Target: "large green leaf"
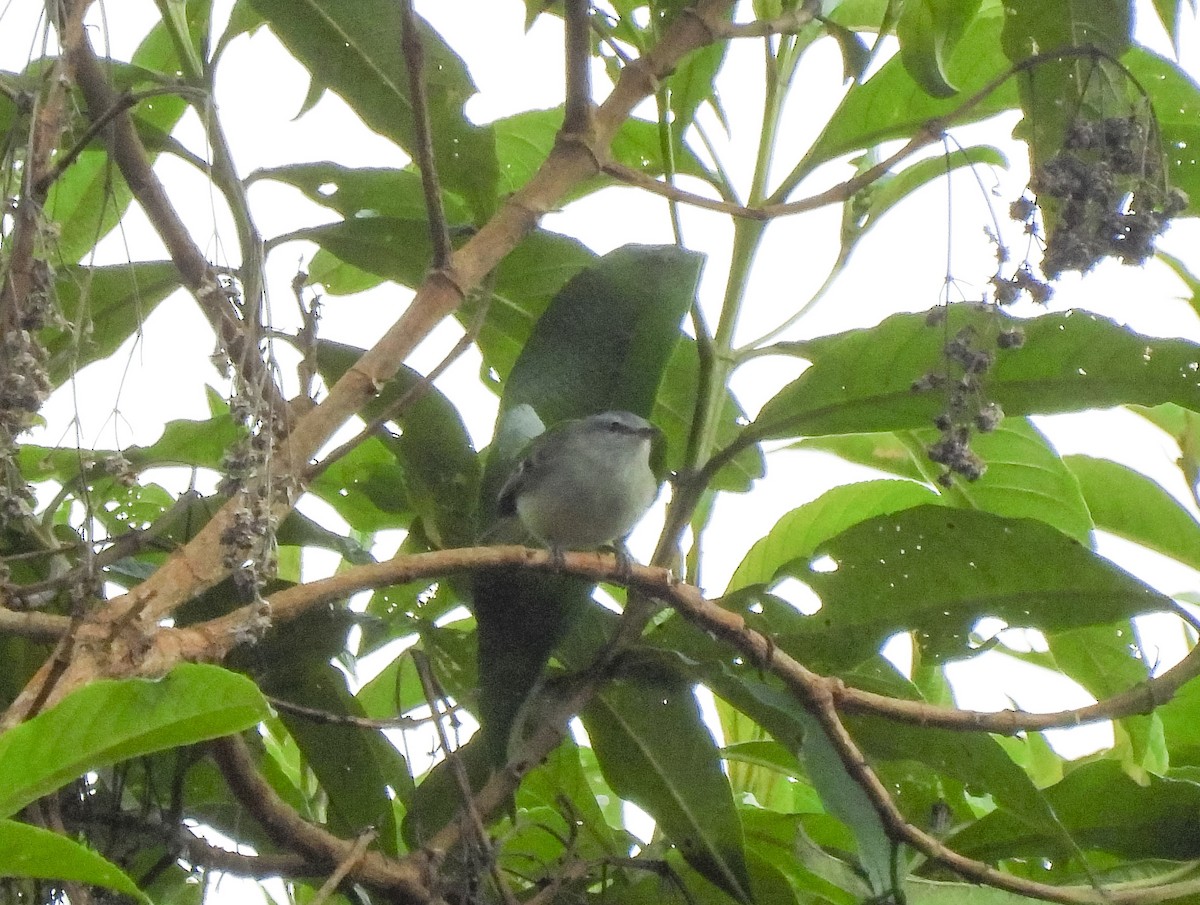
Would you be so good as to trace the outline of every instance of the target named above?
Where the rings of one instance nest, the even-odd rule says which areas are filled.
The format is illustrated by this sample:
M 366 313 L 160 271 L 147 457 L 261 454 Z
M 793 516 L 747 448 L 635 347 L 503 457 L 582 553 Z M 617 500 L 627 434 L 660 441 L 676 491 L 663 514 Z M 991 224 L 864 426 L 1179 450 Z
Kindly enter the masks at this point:
M 868 518 L 937 501 L 937 495 L 927 487 L 911 481 L 876 481 L 841 486 L 832 489 L 817 499 L 791 511 L 780 519 L 766 536 L 755 542 L 735 571 L 726 590 L 727 594 L 752 586 L 771 583 L 785 565 L 795 560 L 810 558 L 820 545 L 855 524 Z
M 300 163 L 256 171 L 249 180 L 269 179 L 294 186 L 313 202 L 336 211 L 348 220 L 369 217 L 390 217 L 406 220 L 426 221 L 426 209 L 422 181 L 419 173 L 411 169 L 369 168 L 351 168 L 329 161 L 308 163 Z M 452 194 L 442 193 L 443 211 L 450 225 L 464 225 L 470 223 L 470 213 L 462 201 Z
M 897 56 L 886 63 L 869 79 L 852 87 L 807 156 L 805 163 L 809 168 L 855 150 L 864 149 L 891 139 L 908 139 L 931 119 L 954 113 L 961 103 L 960 98 L 933 98 L 906 70 L 903 59 Z M 966 29 L 944 66 L 945 77 L 964 94 L 975 92 L 1009 67 L 1000 45 L 1003 15 L 1002 5 L 994 0 L 987 0 Z M 980 120 L 1017 105 L 1017 87 L 1009 80 L 960 117 L 959 122 Z
M 95 769 L 140 755 L 223 736 L 249 727 L 268 716 L 267 704 L 258 690 L 248 679 L 215 666 L 182 663 L 161 680 L 98 680 L 76 691 L 51 708 L 0 736 L 0 814 L 9 815 L 90 769 Z
M 0 878 L 33 878 L 84 883 L 118 891 L 139 901 L 149 903 L 149 899 L 121 869 L 80 843 L 48 830 L 9 820 L 0 820 Z
M 88 363 L 107 357 L 140 328 L 154 308 L 181 284 L 173 263 L 164 261 L 135 263 L 100 267 L 72 266 L 59 270 L 55 290 L 64 317 L 71 326 L 46 332 L 42 340 L 50 357 L 49 370 L 53 384 L 57 386 Z
M 761 724 L 774 738 L 799 755 L 825 809 L 849 828 L 858 846 L 860 859 L 873 891 L 879 895 L 894 887 L 899 849 L 890 838 L 877 811 L 854 774 L 849 770 L 820 722 L 791 695 L 779 688 L 747 675 L 733 676 L 727 670 L 709 671 L 714 691 Z
M 937 779 L 932 789 L 935 799 L 946 803 L 946 786 L 961 782 L 965 794 L 990 796 L 997 806 L 1052 835 L 1069 846 L 1069 839 L 1046 800 L 1027 774 L 1013 759 L 994 737 L 986 734 L 917 725 L 870 714 L 846 716 L 846 727 L 884 778 L 891 766 L 916 764 L 935 772 Z M 900 699 L 921 700 L 917 687 L 899 674 L 890 663 L 880 657 L 847 675 L 846 680 L 858 688 Z M 912 803 L 901 800 L 913 821 L 926 818 L 934 801 L 921 800 L 921 810 L 913 814 Z
M 679 339 L 681 319 L 692 303 L 703 258 L 673 246 L 623 246 L 574 276 L 554 299 L 554 303 L 538 321 L 508 379 L 504 399 L 506 409 L 522 403 L 531 404 L 548 425 L 569 418 L 615 408 L 650 415 L 657 395 L 660 379 Z
M 940 493 L 944 505 L 977 509 L 1004 516 L 1035 518 L 1054 526 L 1083 543 L 1091 544 L 1092 519 L 1075 477 L 1048 441 L 1027 419 L 1008 418 L 993 431 L 972 437 L 972 448 L 987 465 L 987 472 L 975 482 L 960 482 Z M 912 479 L 933 483 L 942 469 L 929 460 L 926 450 L 938 439 L 938 432 L 929 429 L 889 433 L 832 435 L 801 440 L 796 447 L 825 450 L 853 462 Z
M 900 45 L 900 57 L 908 73 L 930 96 L 940 98 L 950 97 L 957 93 L 957 87 L 951 82 L 948 70 L 949 61 L 959 40 L 979 9 L 980 0 L 910 0 L 901 6 L 896 32 Z
M 380 846 L 386 853 L 397 854 L 400 842 L 394 801 L 407 802 L 414 788 L 406 759 L 382 734 L 340 723 L 316 719 L 281 710 L 279 718 L 296 744 L 304 765 L 311 769 L 327 796 L 327 821 L 334 832 L 352 837 L 372 826 L 380 830 Z M 253 674 L 265 692 L 298 705 L 325 712 L 360 717 L 365 713 L 347 687 L 347 676 L 329 661 L 345 654 L 347 634 L 354 623 L 354 614 L 340 607 L 319 609 L 278 627 L 259 644 L 238 652 L 236 663 Z
M 691 866 L 742 902 L 750 902 L 750 882 L 746 867 L 742 831 L 728 782 L 721 768 L 719 753 L 704 723 L 690 686 L 660 669 L 609 684 L 580 714 L 606 780 L 618 795 L 639 805 L 655 818 L 660 829 L 678 848 Z
M 1152 405 L 1168 401 L 1192 409 L 1200 408 L 1200 346 L 1187 341 L 1144 337 L 1098 315 L 1076 312 L 1019 320 L 965 306 L 952 306 L 947 313 L 947 326 L 930 327 L 922 314 L 896 314 L 876 326 L 789 345 L 793 351 L 814 364 L 766 404 L 749 430 L 755 438 L 866 432 L 927 427 L 945 406 L 944 393 L 936 390 L 913 390 L 914 382 L 930 373 L 942 373 L 944 338 L 969 325 L 985 337 L 1003 328 L 1021 328 L 1027 341 L 1022 348 L 998 352 L 994 367 L 983 379 L 984 396 L 1000 404 L 1008 415 L 1075 411 L 1130 402 Z
M 1132 24 L 1132 4 L 1127 0 L 1017 0 L 1007 4 L 1001 45 L 1011 61 L 1019 63 L 1035 55 L 1085 48 L 1093 48 L 1119 58 L 1129 47 Z M 1029 145 L 1034 168 L 1060 150 L 1069 122 L 1081 112 L 1087 113 L 1112 101 L 1112 84 L 1099 70 L 1108 66 L 1099 60 L 1076 56 L 1060 60 L 1050 59 L 1021 74 L 1019 82 L 1025 117 L 1022 128 Z M 1118 87 L 1117 96 L 1125 94 Z
M 416 156 L 417 140 L 409 78 L 402 50 L 401 6 L 387 0 L 359 0 L 351 5 L 332 0 L 252 0 L 252 4 L 288 49 L 312 73 L 312 90 L 334 89 L 368 125 Z M 418 19 L 418 33 L 422 46 L 429 126 L 438 174 L 446 187 L 466 198 L 479 219 L 487 216 L 495 205 L 498 173 L 494 139 L 491 128 L 474 126 L 463 113 L 463 104 L 477 92 L 461 59 L 424 20 Z
M 798 637 L 779 640 L 785 648 L 796 642 L 800 654 L 827 663 L 854 664 L 874 652 L 891 634 L 904 630 L 917 630 L 930 650 L 958 654 L 970 651 L 968 635 L 975 622 L 983 616 L 996 616 L 1015 626 L 1031 626 L 1050 631 L 1086 625 L 1106 624 L 1144 612 L 1169 609 L 1170 601 L 1076 541 L 1037 520 L 1003 518 L 971 510 L 922 505 L 858 523 L 816 550 L 822 559 L 796 562 L 787 571 L 811 586 L 821 598 L 822 610 L 800 623 Z
M 93 141 L 53 184 L 47 198 L 46 209 L 57 225 L 57 239 L 54 246 L 55 259 L 72 264 L 81 260 L 125 215 L 133 195 L 105 149 Z M 131 64 L 101 60 L 100 64 L 114 91 L 131 93 L 160 88 L 166 78 L 174 79 L 181 66 L 167 26 L 162 22 L 150 32 L 134 54 Z M 182 96 L 158 94 L 138 103 L 130 112 L 135 127 L 146 146 L 152 162 L 165 137 L 179 121 L 188 106 Z M 206 20 L 209 3 L 189 4 L 189 19 Z M 92 115 L 101 116 L 109 111 L 90 111 Z
M 1150 677 L 1150 666 L 1144 658 L 1132 622 L 1126 620 L 1110 625 L 1090 626 L 1047 634 L 1047 643 L 1056 666 L 1098 700 L 1103 700 L 1138 686 Z M 1155 714 L 1125 716 L 1118 724 L 1127 737 L 1124 742 L 1118 737 L 1118 752 L 1122 757 L 1126 770 L 1135 780 L 1144 781 L 1148 772 L 1162 774 L 1167 768 L 1161 722 Z
M 1188 861 L 1200 857 L 1200 783 L 1150 776 L 1141 785 L 1122 773 L 1117 761 L 1102 760 L 1078 766 L 1059 783 L 1043 791 L 1052 807 L 1081 849 L 1106 851 L 1127 858 L 1157 858 Z M 957 834 L 947 842 L 955 851 L 988 861 L 1001 858 L 1022 857 L 1055 860 L 1070 854 L 1058 839 L 1004 811 L 995 811 Z
M 496 135 L 496 147 L 501 170 L 501 189 L 507 193 L 514 192 L 523 186 L 545 161 L 552 150 L 562 124 L 563 110 L 559 107 L 546 110 L 531 110 L 498 120 L 492 124 Z M 665 170 L 657 123 L 635 118 L 625 120 L 614 136 L 609 152 L 613 160 L 648 175 L 661 175 Z M 707 172 L 691 151 L 685 147 L 676 149 L 673 162 L 676 172 L 703 178 L 707 176 Z M 600 177 L 576 186 L 565 196 L 564 202 L 577 199 L 613 182 L 609 177 Z
M 1176 499 L 1155 481 L 1128 467 L 1112 461 L 1080 455 L 1065 456 L 1066 464 L 1076 476 L 1097 528 L 1124 538 L 1175 559 L 1195 569 L 1200 569 L 1200 524 Z
M 425 383 L 423 376 L 404 367 L 363 409 L 363 418 L 375 418 L 404 398 L 410 401 L 390 419 L 400 426 L 400 437 L 385 432 L 379 441 L 399 464 L 401 480 L 385 498 L 406 500 L 407 506 L 421 516 L 426 536 L 438 547 L 468 546 L 476 541 L 474 504 L 478 495 L 479 461 L 457 408 L 437 388 Z M 362 356 L 365 350 L 329 341 L 317 342 L 317 365 L 327 384 L 331 385 Z M 338 493 L 338 480 L 321 482 L 323 491 Z M 352 521 L 354 527 L 361 531 L 365 526 Z M 394 471 L 379 463 L 394 478 Z M 341 478 L 347 477 L 343 467 Z

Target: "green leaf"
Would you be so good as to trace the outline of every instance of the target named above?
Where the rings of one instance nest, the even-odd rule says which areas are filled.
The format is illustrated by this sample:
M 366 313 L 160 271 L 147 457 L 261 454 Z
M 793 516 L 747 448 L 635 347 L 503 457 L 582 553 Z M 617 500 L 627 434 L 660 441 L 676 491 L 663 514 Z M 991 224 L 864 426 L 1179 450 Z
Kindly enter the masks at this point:
M 1010 59 L 1016 62 L 1037 54 L 1046 54 L 1059 49 L 1074 47 L 1096 47 L 1118 57 L 1129 47 L 1132 23 L 1132 9 L 1128 0 L 1006 0 L 1003 46 Z
M 412 169 L 368 168 L 352 168 L 327 161 L 295 164 L 257 171 L 250 176 L 249 182 L 266 179 L 294 186 L 313 202 L 336 211 L 348 220 L 376 217 L 386 217 L 423 222 L 428 232 L 426 207 L 420 173 Z M 442 203 L 447 222 L 453 227 L 470 224 L 470 210 L 457 196 L 443 192 Z
M 253 7 L 250 0 L 235 0 L 233 7 L 230 12 L 228 22 L 216 44 L 211 61 L 216 62 L 220 57 L 229 43 L 235 38 L 243 34 L 252 34 L 265 24 L 265 20 Z
M 1127 0 L 1018 0 L 1007 3 L 1002 45 L 1007 57 L 1016 64 L 1035 55 L 1079 48 L 1096 48 L 1116 59 L 1129 48 L 1132 25 L 1132 4 Z M 1102 109 L 1113 104 L 1112 82 L 1120 86 L 1124 73 L 1107 74 L 1115 68 L 1105 60 L 1076 57 L 1057 60 L 1051 59 L 1022 74 L 1018 80 L 1025 117 L 1021 127 L 1029 143 L 1031 164 L 1034 170 L 1061 149 L 1069 124 L 1082 111 Z
M 1075 477 L 1049 442 L 1027 419 L 1007 418 L 993 431 L 972 436 L 971 447 L 987 465 L 987 472 L 975 482 L 960 482 L 940 492 L 940 501 L 947 506 L 977 509 L 1004 516 L 1035 518 L 1052 525 L 1083 543 L 1090 544 L 1093 522 Z M 929 460 L 926 451 L 941 435 L 932 429 L 891 434 L 855 434 L 807 439 L 794 446 L 829 451 L 855 463 L 933 484 L 942 469 Z
M 853 86 L 806 157 L 805 165 L 808 170 L 851 151 L 872 147 L 884 141 L 910 138 L 931 119 L 955 113 L 962 102 L 958 99 L 932 97 L 908 72 L 901 57 L 897 56 L 887 62 L 865 82 Z M 1001 3 L 988 1 L 969 24 L 944 66 L 947 81 L 966 95 L 977 91 L 1010 66 L 999 45 L 1004 13 Z M 955 117 L 956 122 L 975 122 L 1016 106 L 1018 102 L 1016 85 L 1009 80 L 960 117 Z
M 680 322 L 693 300 L 703 258 L 673 246 L 623 246 L 572 278 L 540 319 L 507 380 L 504 408 L 530 403 L 547 424 L 608 409 L 625 409 L 647 415 L 652 411 L 661 376 L 678 341 Z
M 387 528 L 406 528 L 412 523 L 413 509 L 405 491 L 404 472 L 394 453 L 378 438 L 373 437 L 332 463 L 308 486 L 308 491 L 328 503 L 357 531 L 372 533 Z
M 900 57 L 908 73 L 931 97 L 944 98 L 953 96 L 958 90 L 951 81 L 947 69 L 950 58 L 959 40 L 979 9 L 981 0 L 909 0 L 903 5 L 897 24 L 896 33 L 900 43 Z
M 1018 320 L 956 304 L 947 311 L 947 326 L 930 327 L 922 314 L 896 314 L 876 326 L 794 344 L 786 347 L 814 364 L 767 403 L 749 430 L 755 438 L 884 431 L 928 426 L 945 406 L 944 393 L 935 390 L 913 391 L 914 382 L 930 373 L 942 373 L 945 337 L 970 324 L 981 337 L 994 336 L 999 329 L 1020 327 L 1027 339 L 1023 348 L 999 352 L 992 370 L 984 377 L 984 393 L 1010 416 L 1080 410 L 1132 402 L 1152 405 L 1170 401 L 1187 408 L 1200 409 L 1200 346 L 1187 341 L 1144 337 L 1097 315 L 1075 312 Z
M 1188 193 L 1189 203 L 1186 214 L 1193 216 L 1200 214 L 1200 167 L 1197 163 L 1196 148 L 1200 147 L 1200 88 L 1194 78 L 1174 62 L 1141 47 L 1134 47 L 1120 59 L 1140 84 L 1153 86 L 1152 96 L 1155 122 L 1167 164 L 1169 184 Z
M 922 505 L 858 523 L 818 548 L 817 553 L 829 559 L 796 563 L 788 571 L 813 587 L 822 600 L 822 610 L 803 621 L 797 642 L 801 656 L 813 655 L 822 661 L 851 665 L 874 653 L 886 638 L 900 630 L 917 630 L 929 649 L 959 655 L 971 649 L 967 639 L 974 623 L 983 616 L 996 616 L 1015 626 L 1031 626 L 1050 631 L 1086 625 L 1105 624 L 1145 612 L 1168 609 L 1171 601 L 1047 524 L 1027 519 L 1007 519 L 971 510 Z M 786 649 L 794 639 L 779 639 Z
M 0 820 L 0 877 L 13 878 L 31 878 L 84 883 L 112 889 L 145 903 L 151 901 L 120 868 L 77 842 L 45 829 L 9 820 Z
M 380 847 L 393 856 L 401 850 L 393 800 L 408 801 L 414 785 L 404 756 L 380 733 L 361 730 L 355 727 L 319 721 L 284 711 L 279 715 L 328 797 L 328 819 L 333 832 L 353 836 L 373 827 L 380 830 Z M 264 689 L 293 703 L 331 713 L 365 716 L 346 687 L 345 675 L 329 663 L 305 661 L 274 670 Z M 293 655 L 304 635 L 297 630 L 289 633 Z M 299 627 L 295 621 L 288 628 Z
M 545 162 L 555 144 L 563 119 L 562 106 L 550 109 L 525 111 L 496 121 L 491 125 L 495 130 L 497 155 L 500 166 L 502 193 L 512 193 L 522 187 Z M 631 117 L 623 123 L 614 136 L 609 152 L 615 161 L 651 176 L 662 175 L 666 169 L 659 140 L 657 123 Z M 676 149 L 674 162 L 675 172 L 706 179 L 708 173 L 693 153 L 685 146 Z M 574 186 L 564 197 L 564 203 L 578 199 L 614 182 L 610 177 L 601 176 Z
M 914 192 L 933 181 L 947 176 L 951 171 L 966 166 L 1008 168 L 1008 160 L 1002 152 L 992 146 L 977 146 L 955 150 L 948 154 L 919 161 L 894 174 L 890 173 L 875 182 L 864 193 L 867 205 L 862 224 L 858 228 L 856 238 L 861 239 L 863 235 L 897 205 Z
M 954 487 L 943 492 L 946 502 L 961 508 L 970 508 L 1012 518 L 1032 518 L 1053 526 L 1083 544 L 1090 545 L 1093 521 L 1075 476 L 1046 438 L 1028 419 L 1007 418 L 993 431 L 977 435 L 971 439 L 971 447 L 987 463 L 987 472 L 976 482 L 955 482 Z M 939 469 L 928 461 L 924 451 L 937 440 L 937 432 L 929 430 L 911 433 L 918 443 L 913 455 L 921 458 L 921 463 L 930 466 L 931 479 Z
M 908 481 L 874 481 L 835 487 L 814 501 L 792 510 L 781 518 L 767 535 L 753 545 L 735 571 L 726 590 L 726 595 L 748 587 L 772 583 L 782 567 L 793 560 L 810 558 L 819 546 L 853 525 L 869 518 L 936 501 L 938 496 L 926 486 Z
M 333 832 L 352 837 L 373 826 L 380 830 L 379 846 L 393 856 L 400 850 L 397 810 L 412 796 L 413 782 L 406 759 L 381 733 L 280 710 L 279 719 L 295 742 L 304 766 L 311 769 L 327 798 L 327 820 Z M 317 609 L 276 628 L 257 645 L 237 651 L 236 665 L 254 673 L 265 693 L 302 706 L 329 713 L 363 717 L 363 709 L 348 689 L 346 675 L 329 661 L 345 656 L 346 638 L 357 618 L 343 606 Z
M 850 829 L 859 846 L 859 855 L 873 891 L 879 895 L 893 888 L 900 851 L 890 839 L 881 819 L 857 778 L 847 768 L 820 722 L 789 694 L 755 679 L 741 677 L 731 702 L 757 720 L 785 745 L 796 745 L 807 774 L 827 811 Z M 721 694 L 728 694 L 735 689 L 728 680 L 721 684 Z
M 100 267 L 70 266 L 59 270 L 55 290 L 64 317 L 72 326 L 45 332 L 42 340 L 50 357 L 49 370 L 53 384 L 57 387 L 87 364 L 107 357 L 140 328 L 153 310 L 180 285 L 179 274 L 171 262 L 143 262 Z
M 401 368 L 396 375 L 362 410 L 363 419 L 374 419 L 405 397 L 410 401 L 391 419 L 401 427 L 400 437 L 384 434 L 380 441 L 400 464 L 403 481 L 399 489 L 410 508 L 420 515 L 427 536 L 438 548 L 468 546 L 476 541 L 474 504 L 478 497 L 479 461 L 457 408 L 437 388 L 427 384 L 423 376 L 408 368 Z M 327 384 L 332 385 L 364 354 L 365 350 L 321 339 L 317 344 L 317 365 Z M 321 485 L 327 491 L 339 485 L 335 482 Z M 355 528 L 363 530 L 362 524 L 352 522 Z M 345 495 L 345 484 L 340 492 Z
M 488 308 L 477 341 L 483 356 L 481 378 L 486 385 L 496 388 L 507 379 L 539 319 L 566 284 L 582 270 L 598 261 L 597 256 L 578 240 L 545 230 L 535 230 L 527 235 L 498 266 L 490 296 L 469 299 L 456 313 L 464 326 L 473 322 L 477 315 L 479 304 L 487 304 Z
M 331 89 L 340 95 L 371 129 L 390 139 L 415 157 L 417 152 L 415 121 L 403 49 L 400 6 L 387 0 L 359 0 L 351 5 L 334 0 L 251 0 L 252 4 L 287 48 L 312 73 L 312 89 Z M 451 48 L 424 20 L 417 17 L 417 30 L 422 46 L 429 126 L 438 174 L 447 188 L 467 199 L 478 219 L 485 219 L 496 203 L 498 172 L 494 137 L 490 128 L 474 126 L 463 113 L 463 105 L 477 91 L 462 61 Z
M 1190 271 L 1187 264 L 1181 259 L 1160 250 L 1156 252 L 1156 257 L 1167 265 L 1184 284 L 1190 295 L 1179 297 L 1187 302 L 1195 313 L 1200 316 L 1200 278 Z
M 1102 760 L 1078 766 L 1057 784 L 1043 791 L 1048 801 L 1081 850 L 1101 850 L 1126 858 L 1162 858 L 1182 861 L 1200 857 L 1200 833 L 1196 833 L 1196 816 L 1200 809 L 1200 783 L 1150 776 L 1140 785 L 1124 774 L 1116 761 Z M 947 844 L 957 852 L 987 861 L 1015 856 L 1055 860 L 1070 854 L 1059 840 L 1004 811 L 995 811 L 952 837 Z
M 878 765 L 883 779 L 889 765 L 917 764 L 934 772 L 933 793 L 938 800 L 946 801 L 947 778 L 961 783 L 967 794 L 991 796 L 996 805 L 1069 844 L 1069 840 L 1041 792 L 993 736 L 901 722 L 869 714 L 846 716 L 846 727 L 862 747 L 870 762 Z M 845 676 L 849 683 L 864 690 L 901 699 L 920 700 L 921 696 L 917 688 L 902 676 L 886 660 L 879 659 Z M 930 802 L 922 800 L 920 810 L 915 814 L 909 806 L 910 820 L 928 819 Z
M 175 465 L 196 466 L 219 469 L 224 456 L 233 444 L 244 436 L 244 430 L 226 413 L 205 421 L 178 420 L 169 422 L 164 426 L 162 435 L 156 442 L 146 447 L 131 447 L 123 452 L 132 464 L 140 468 L 162 465 Z
M 639 805 L 655 818 L 661 831 L 672 841 L 693 868 L 741 902 L 751 901 L 741 827 L 728 782 L 721 768 L 719 753 L 702 719 L 691 687 L 660 669 L 651 674 L 609 684 L 580 714 L 606 780 L 618 795 Z
M 45 210 L 57 223 L 57 237 L 54 248 L 55 259 L 72 264 L 81 260 L 125 215 L 133 195 L 106 152 L 97 144 L 85 149 L 54 183 L 48 195 Z M 183 68 L 166 24 L 160 21 L 148 34 L 134 53 L 130 64 L 101 59 L 99 63 L 116 93 L 135 92 L 161 87 L 165 77 L 174 79 Z M 159 94 L 141 101 L 130 111 L 135 127 L 147 146 L 152 164 L 159 138 L 171 132 L 188 107 L 183 97 Z M 190 4 L 189 17 L 194 23 L 207 18 L 208 3 Z
M 609 827 L 582 765 L 579 747 L 571 739 L 565 739 L 533 770 L 523 779 L 517 793 L 516 802 L 519 813 L 530 819 L 528 829 L 532 835 L 555 841 L 550 858 L 542 862 L 548 865 L 566 853 L 566 840 L 571 840 L 580 857 L 601 858 L 614 856 L 622 843 L 621 834 Z M 528 849 L 513 849 L 507 841 L 504 847 L 504 857 L 512 860 L 514 868 L 519 869 L 520 858 L 534 854 Z
M 411 287 L 419 286 L 431 262 L 432 249 L 428 226 L 424 219 L 405 219 L 384 215 L 348 219 L 291 233 L 288 238 L 310 240 L 342 261 L 362 271 Z
M 260 692 L 249 679 L 215 666 L 182 663 L 161 680 L 98 680 L 72 693 L 50 709 L 0 736 L 0 814 L 12 815 L 32 801 L 56 789 L 86 771 L 164 749 L 196 743 L 243 730 L 267 717 L 269 710 Z
M 1142 657 L 1141 648 L 1133 624 L 1126 620 L 1112 625 L 1083 627 L 1049 634 L 1046 640 L 1055 663 L 1062 672 L 1078 683 L 1098 701 L 1134 688 L 1151 677 L 1148 665 Z M 1156 715 L 1149 714 L 1124 717 L 1119 724 L 1128 737 L 1123 754 L 1125 769 L 1136 781 L 1144 783 L 1148 772 L 1163 773 L 1169 765 L 1161 760 L 1162 726 Z
M 672 114 L 671 127 L 677 142 L 681 143 L 681 137 L 694 120 L 698 109 L 703 103 L 711 101 L 715 104 L 717 100 L 714 81 L 724 62 L 730 42 L 716 41 L 690 54 L 676 67 L 667 80 L 670 108 Z
M 327 528 L 297 510 L 291 510 L 278 529 L 276 539 L 281 546 L 309 547 L 323 548 L 338 553 L 351 563 L 360 564 L 375 561 L 361 544 L 352 538 L 343 536 Z
M 1200 524 L 1174 497 L 1153 480 L 1126 466 L 1107 460 L 1080 455 L 1065 457 L 1066 464 L 1076 476 L 1097 528 L 1126 539 L 1175 559 L 1195 569 L 1200 569 Z

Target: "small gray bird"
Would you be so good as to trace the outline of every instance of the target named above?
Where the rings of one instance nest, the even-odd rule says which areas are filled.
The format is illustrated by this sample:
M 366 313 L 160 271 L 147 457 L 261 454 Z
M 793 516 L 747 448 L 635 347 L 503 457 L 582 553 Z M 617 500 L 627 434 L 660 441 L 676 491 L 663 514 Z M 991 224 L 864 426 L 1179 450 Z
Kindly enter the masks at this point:
M 628 411 L 611 411 L 564 423 L 534 438 L 518 466 L 502 487 L 497 503 L 500 516 L 516 516 L 528 531 L 551 550 L 556 560 L 561 562 L 563 551 L 592 549 L 612 543 L 627 566 L 629 561 L 623 540 L 653 503 L 658 491 L 658 482 L 650 466 L 651 443 L 658 430 L 650 422 Z

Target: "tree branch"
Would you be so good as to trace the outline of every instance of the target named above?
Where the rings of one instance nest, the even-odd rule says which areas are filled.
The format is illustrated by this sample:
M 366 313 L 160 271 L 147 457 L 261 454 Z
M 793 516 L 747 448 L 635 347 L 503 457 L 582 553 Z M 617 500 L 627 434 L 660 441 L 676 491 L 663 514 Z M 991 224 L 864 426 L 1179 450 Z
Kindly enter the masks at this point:
M 293 810 L 258 773 L 249 749 L 239 737 L 229 736 L 209 744 L 214 758 L 231 791 L 254 817 L 274 842 L 290 850 L 295 851 L 332 870 L 350 862 L 349 876 L 356 881 L 399 897 L 399 901 L 416 905 L 434 905 L 437 899 L 430 890 L 424 857 L 412 855 L 402 860 L 395 860 L 373 851 L 364 852 L 357 858 L 356 843 L 340 839 L 322 828 L 308 822 Z
M 416 138 L 417 162 L 421 176 L 433 252 L 433 267 L 440 270 L 449 263 L 452 250 L 436 167 L 428 109 L 424 70 L 424 52 L 411 0 L 400 0 L 402 30 L 402 52 L 409 78 L 410 94 Z
M 591 53 L 590 0 L 565 0 L 564 12 L 565 26 L 565 99 L 562 131 L 568 135 L 589 136 L 592 124 L 592 101 L 590 71 Z
M 79 42 L 67 50 L 76 81 L 85 99 L 91 119 L 97 120 L 110 116 L 110 111 L 116 110 L 108 127 L 101 133 L 113 160 L 165 245 L 180 274 L 184 286 L 191 291 L 232 362 L 248 385 L 262 388 L 281 411 L 283 398 L 260 357 L 253 337 L 245 334 L 246 323 L 239 317 L 214 269 L 194 242 L 170 201 L 165 188 L 151 169 L 146 153 L 128 111 L 121 108 L 120 99 L 108 84 L 102 67 L 85 32 Z

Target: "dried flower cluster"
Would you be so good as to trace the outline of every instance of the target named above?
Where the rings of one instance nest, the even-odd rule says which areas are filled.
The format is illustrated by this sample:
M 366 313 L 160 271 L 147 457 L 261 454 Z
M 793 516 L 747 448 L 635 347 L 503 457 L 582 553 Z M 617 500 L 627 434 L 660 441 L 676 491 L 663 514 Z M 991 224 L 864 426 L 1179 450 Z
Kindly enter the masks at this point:
M 951 336 L 942 347 L 946 370 L 924 375 L 913 384 L 913 391 L 946 390 L 946 405 L 933 421 L 942 436 L 928 448 L 928 458 L 945 468 L 937 480 L 944 486 L 950 486 L 956 475 L 970 481 L 979 479 L 986 471 L 986 463 L 969 447 L 972 433 L 994 431 L 1004 417 L 1000 405 L 984 397 L 983 378 L 993 367 L 997 355 L 989 343 L 1000 349 L 1020 348 L 1025 337 L 1020 328 L 1013 327 L 1002 330 L 993 337 L 984 337 L 975 326 L 968 324 Z M 941 323 L 945 317 L 945 308 L 939 308 L 930 316 L 931 323 Z
M 15 460 L 19 435 L 34 425 L 42 407 L 51 394 L 52 384 L 48 371 L 48 356 L 36 333 L 58 319 L 53 290 L 53 271 L 44 258 L 38 257 L 32 260 L 29 272 L 30 284 L 24 296 L 16 301 L 13 320 L 0 339 L 0 458 L 4 473 L 0 486 L 0 527 L 15 526 L 32 515 L 33 493 L 23 479 Z
M 223 462 L 224 479 L 221 486 L 222 492 L 242 493 L 242 501 L 221 537 L 224 566 L 231 570 L 240 589 L 249 596 L 258 596 L 265 585 L 277 572 L 276 522 L 273 512 L 273 502 L 280 489 L 272 478 L 271 460 L 277 445 L 287 431 L 284 419 L 272 411 L 262 398 L 249 398 L 244 394 L 231 401 L 231 415 L 248 428 L 246 436 L 226 453 Z
M 1066 271 L 1086 272 L 1106 257 L 1114 257 L 1129 265 L 1142 265 L 1154 253 L 1154 241 L 1171 219 L 1188 206 L 1185 194 L 1165 186 L 1161 155 L 1150 129 L 1135 115 L 1095 119 L 1080 115 L 1069 126 L 1061 150 L 1036 168 L 1031 183 L 1047 225 L 1042 271 L 1052 280 Z M 1017 219 L 1029 221 L 1033 211 L 1022 208 L 1012 210 Z

